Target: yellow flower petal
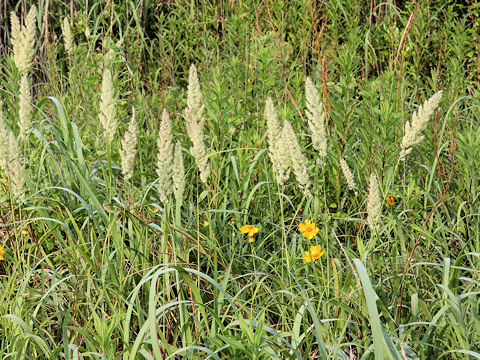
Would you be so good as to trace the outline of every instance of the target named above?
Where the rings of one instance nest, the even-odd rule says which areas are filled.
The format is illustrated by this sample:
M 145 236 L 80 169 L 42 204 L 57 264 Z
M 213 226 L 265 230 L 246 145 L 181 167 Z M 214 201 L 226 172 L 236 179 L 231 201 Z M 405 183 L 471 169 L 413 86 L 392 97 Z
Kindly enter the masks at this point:
M 312 253 L 313 254 L 317 254 L 318 256 L 319 257 L 324 255 L 324 251 L 322 249 L 320 245 L 315 245 L 310 248 L 310 250 Z
M 243 234 L 244 232 L 244 234 L 249 232 L 251 230 L 252 226 L 250 225 L 245 225 L 239 228 L 241 229 L 239 229 Z
M 253 237 L 255 233 L 259 232 L 259 229 L 256 227 L 252 227 L 248 233 L 248 234 L 249 237 Z
M 298 230 L 303 233 L 304 232 L 306 231 L 307 226 L 305 224 L 301 223 L 302 224 L 299 224 Z

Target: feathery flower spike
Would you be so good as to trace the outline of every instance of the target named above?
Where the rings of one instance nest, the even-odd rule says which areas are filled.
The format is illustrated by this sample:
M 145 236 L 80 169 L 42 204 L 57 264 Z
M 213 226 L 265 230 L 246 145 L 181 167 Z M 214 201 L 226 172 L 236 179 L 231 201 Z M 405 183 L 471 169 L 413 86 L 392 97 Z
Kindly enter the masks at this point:
M 289 150 L 284 139 L 283 130 L 281 132 L 272 99 L 268 98 L 266 102 L 265 115 L 268 135 L 269 151 L 269 156 L 271 160 L 273 171 L 277 182 L 281 187 L 287 181 L 290 175 L 290 168 L 291 162 Z
M 27 139 L 31 131 L 32 111 L 32 98 L 30 88 L 30 84 L 28 74 L 23 74 L 20 81 L 19 98 L 19 124 L 21 140 Z
M 18 198 L 23 200 L 24 196 L 25 178 L 25 169 L 22 163 L 20 148 L 16 139 L 12 131 L 10 131 L 8 139 L 9 151 L 9 158 L 8 169 L 10 176 L 12 190 L 14 197 Z
M 182 152 L 181 145 L 179 141 L 177 141 L 174 152 L 173 169 L 172 175 L 173 181 L 173 186 L 175 195 L 180 199 L 183 197 L 183 185 L 185 174 L 185 172 Z
M 185 114 L 187 122 L 187 132 L 192 142 L 192 147 L 190 148 L 190 152 L 195 159 L 196 164 L 200 172 L 200 178 L 203 183 L 207 183 L 211 170 L 210 164 L 206 155 L 206 150 L 204 140 L 203 130 L 205 122 L 203 100 L 196 68 L 193 63 L 190 68 L 188 89 L 187 94 L 187 109 L 185 110 Z
M 102 84 L 101 96 L 100 111 L 99 118 L 104 130 L 105 134 L 105 139 L 107 143 L 112 143 L 115 133 L 117 129 L 117 122 L 115 104 L 115 99 L 114 88 L 111 71 L 107 68 L 105 68 L 103 73 Z
M 376 175 L 372 172 L 370 176 L 369 184 L 369 188 L 367 202 L 367 215 L 368 213 L 367 221 L 370 226 L 372 230 L 378 230 L 380 226 L 380 221 L 382 202 L 380 194 L 379 185 Z
M 168 112 L 164 109 L 163 111 L 157 143 L 158 152 L 157 161 L 157 172 L 159 183 L 158 188 L 160 196 L 160 200 L 165 204 L 172 192 L 172 186 L 173 154 L 172 156 L 173 150 L 171 121 Z
M 407 121 L 405 125 L 405 132 L 402 141 L 400 154 L 399 156 L 401 161 L 412 151 L 412 147 L 420 143 L 425 138 L 421 133 L 426 127 L 430 117 L 438 106 L 442 97 L 442 91 L 439 91 L 429 99 L 421 106 L 418 109 L 412 116 L 411 121 Z
M 357 194 L 355 180 L 354 182 L 354 177 L 348 165 L 344 159 L 342 157 L 340 160 L 340 165 L 343 173 L 347 182 L 348 188 L 353 191 L 355 191 L 355 194 Z
M 305 157 L 302 152 L 297 140 L 295 133 L 292 127 L 289 122 L 285 120 L 282 132 L 282 142 L 285 150 L 288 150 L 289 155 L 290 159 L 289 164 L 292 166 L 294 174 L 298 184 L 303 191 L 306 196 L 311 196 L 309 189 L 311 185 L 306 165 L 306 161 Z
M 36 23 L 36 7 L 32 5 L 25 19 L 25 25 L 21 25 L 19 19 L 13 11 L 11 13 L 11 42 L 13 47 L 14 61 L 18 71 L 22 74 L 28 72 L 32 66 L 32 61 L 34 54 Z
M 121 141 L 122 148 L 120 152 L 122 171 L 125 180 L 130 179 L 133 175 L 134 166 L 135 162 L 135 158 L 137 150 L 137 124 L 135 120 L 135 111 L 133 108 L 132 117 L 128 129 L 125 134 L 123 139 Z
M 314 148 L 320 156 L 319 161 L 320 164 L 324 164 L 327 153 L 327 137 L 325 125 L 325 115 L 322 102 L 320 96 L 311 79 L 308 76 L 305 83 L 306 104 L 307 109 L 306 114 L 308 121 L 308 125 L 312 134 L 312 144 Z
M 9 136 L 8 129 L 4 120 L 3 116 L 2 105 L 3 105 L 1 99 L 0 102 L 0 170 L 3 170 L 5 172 L 8 170 L 7 165 L 8 165 L 9 149 L 9 141 L 8 143 Z
M 73 44 L 74 40 L 73 39 L 73 35 L 68 18 L 69 17 L 65 17 L 62 26 L 62 32 L 64 39 L 65 49 L 68 55 L 71 57 L 73 56 Z

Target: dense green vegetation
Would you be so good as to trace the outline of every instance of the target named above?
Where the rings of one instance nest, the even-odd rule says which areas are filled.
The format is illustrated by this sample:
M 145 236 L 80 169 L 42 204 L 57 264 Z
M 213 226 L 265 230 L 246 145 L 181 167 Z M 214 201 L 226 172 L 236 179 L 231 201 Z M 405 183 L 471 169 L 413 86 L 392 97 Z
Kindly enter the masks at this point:
M 0 244 L 4 252 L 0 267 L 0 354 L 2 359 L 424 359 L 480 359 L 480 43 L 480 5 L 474 1 L 357 1 L 353 0 L 229 1 L 34 1 L 6 2 L 0 11 L 0 98 L 5 124 L 18 140 L 21 154 L 15 159 L 26 168 L 23 197 L 14 193 L 16 173 L 0 167 Z M 267 97 L 272 97 L 280 122 L 290 122 L 306 160 L 312 197 L 304 195 L 292 174 L 284 186 L 278 186 L 269 155 L 265 111 Z M 33 64 L 29 74 L 33 105 L 31 134 L 20 134 L 19 120 L 21 72 L 14 61 L 11 39 L 10 10 L 22 20 L 34 3 L 37 7 Z M 180 141 L 185 167 L 184 192 L 161 202 L 157 169 L 157 144 L 162 110 L 171 114 L 174 144 Z M 191 63 L 197 66 L 205 111 L 204 141 L 212 171 L 204 184 L 190 150 L 186 118 L 188 76 Z M 305 83 L 310 76 L 325 105 L 328 149 L 324 165 L 319 162 L 307 123 Z M 442 89 L 444 96 L 423 133 L 425 137 L 402 162 L 399 158 L 404 127 L 421 104 Z M 99 117 L 104 69 L 112 70 L 118 128 L 112 142 L 106 142 Z M 138 147 L 133 178 L 124 180 L 119 151 L 134 108 L 138 128 Z M 371 172 L 378 177 L 382 207 L 381 224 L 376 232 L 367 223 L 367 197 Z M 72 54 L 65 49 L 62 23 L 67 15 L 75 39 Z M 350 165 L 358 191 L 350 190 L 339 166 L 341 157 Z M 319 230 L 310 241 L 297 228 L 306 220 L 315 222 Z M 305 262 L 305 252 L 319 244 L 325 253 L 314 261 Z M 239 230 L 245 224 L 259 228 L 252 241 Z

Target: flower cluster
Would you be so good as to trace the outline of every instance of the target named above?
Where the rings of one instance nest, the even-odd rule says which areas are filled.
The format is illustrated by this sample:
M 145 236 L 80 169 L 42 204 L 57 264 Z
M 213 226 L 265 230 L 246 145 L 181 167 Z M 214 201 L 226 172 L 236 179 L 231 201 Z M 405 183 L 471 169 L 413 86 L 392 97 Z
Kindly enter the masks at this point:
M 182 151 L 180 143 L 177 141 L 174 148 L 173 141 L 172 126 L 170 117 L 167 111 L 164 108 L 162 115 L 157 143 L 157 173 L 159 182 L 158 187 L 160 199 L 164 204 L 168 201 L 168 197 L 173 193 L 177 199 L 182 199 L 185 173 Z
M 302 152 L 291 124 L 286 120 L 281 131 L 280 129 L 277 116 L 276 115 L 272 99 L 268 98 L 266 102 L 265 115 L 267 125 L 269 148 L 269 155 L 272 162 L 273 171 L 277 182 L 282 187 L 288 179 L 292 169 L 298 184 L 304 192 L 306 196 L 311 196 L 309 189 L 311 185 L 306 165 L 306 159 Z
M 305 223 L 299 223 L 298 229 L 302 234 L 302 235 L 310 240 L 312 240 L 315 235 L 319 232 L 319 230 L 315 223 L 305 218 Z M 309 250 L 304 252 L 303 259 L 304 257 L 305 262 L 309 263 L 318 259 L 325 254 L 320 245 L 312 245 Z

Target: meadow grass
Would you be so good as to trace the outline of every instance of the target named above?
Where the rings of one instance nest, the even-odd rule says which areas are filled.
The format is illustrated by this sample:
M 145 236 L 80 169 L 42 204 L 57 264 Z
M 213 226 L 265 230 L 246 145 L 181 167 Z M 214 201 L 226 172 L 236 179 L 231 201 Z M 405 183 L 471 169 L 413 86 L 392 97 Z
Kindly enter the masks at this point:
M 0 256 L 0 358 L 13 359 L 480 359 L 480 110 L 480 58 L 478 38 L 480 7 L 475 1 L 462 4 L 440 0 L 413 2 L 302 1 L 218 1 L 67 2 L 30 0 L 6 4 L 0 17 L 9 23 L 0 29 L 0 39 L 10 39 L 10 10 L 23 22 L 31 6 L 36 4 L 35 45 L 31 69 L 18 70 L 10 42 L 0 43 L 0 101 L 3 105 L 0 134 L 13 134 L 14 141 L 0 142 Z M 270 96 L 278 119 L 279 140 L 288 136 L 288 145 L 280 148 L 289 177 L 279 185 L 265 111 Z M 410 144 L 411 152 L 402 157 L 402 140 L 415 112 L 438 91 L 443 91 L 441 101 Z M 137 134 L 137 148 L 132 176 L 124 176 L 120 154 L 127 130 Z M 29 113 L 22 78 L 29 75 L 32 99 L 30 130 L 21 131 L 21 114 Z M 198 105 L 188 93 L 192 63 L 197 67 L 201 97 Z M 318 98 L 305 94 L 305 82 L 309 76 L 324 109 L 314 108 Z M 111 71 L 113 93 L 106 101 L 104 74 Z M 162 112 L 168 111 L 172 131 L 161 131 Z M 312 114 L 324 115 L 324 125 L 312 122 Z M 311 144 L 327 144 L 326 155 Z M 158 150 L 169 151 L 175 166 Z M 209 173 L 198 170 L 202 160 Z M 128 127 L 134 112 L 136 127 Z M 102 124 L 108 124 L 108 142 Z M 307 175 L 309 183 L 297 183 Z

